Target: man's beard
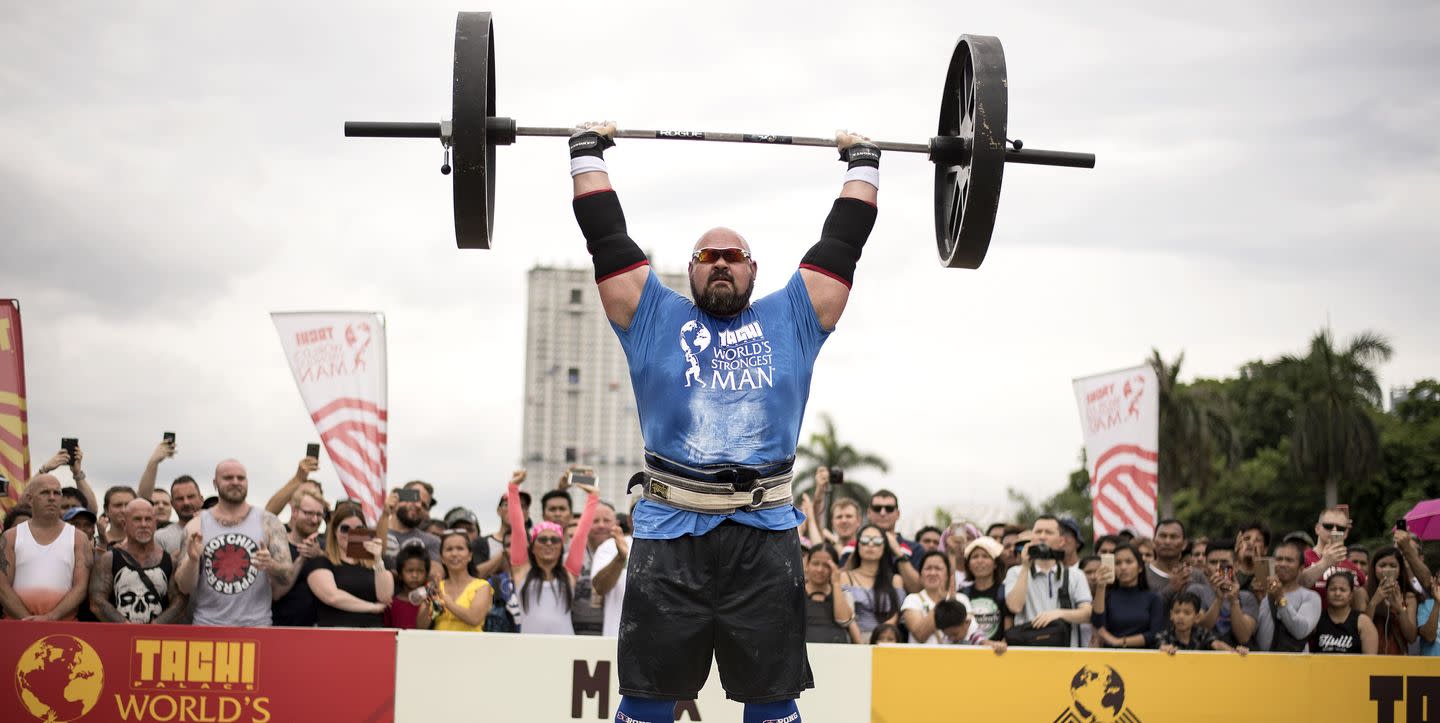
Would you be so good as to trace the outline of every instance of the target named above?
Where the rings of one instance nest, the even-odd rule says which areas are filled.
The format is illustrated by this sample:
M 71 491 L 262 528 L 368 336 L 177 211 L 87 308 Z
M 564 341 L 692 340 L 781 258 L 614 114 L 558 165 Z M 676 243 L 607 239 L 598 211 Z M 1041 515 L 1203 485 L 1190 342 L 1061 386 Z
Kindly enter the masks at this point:
M 217 495 L 222 501 L 233 504 L 237 504 L 245 502 L 248 493 L 248 489 L 241 487 L 222 487 L 217 491 Z
M 400 522 L 409 528 L 416 528 L 427 521 L 428 517 L 408 507 L 402 506 L 396 509 L 396 515 Z
M 705 290 L 697 288 L 692 277 L 692 293 L 696 306 L 714 316 L 721 317 L 733 317 L 748 307 L 753 290 L 754 282 L 753 276 L 743 293 L 738 292 L 733 276 L 726 270 L 714 269 L 707 280 Z M 722 280 L 730 282 L 728 287 L 714 287 L 711 282 Z

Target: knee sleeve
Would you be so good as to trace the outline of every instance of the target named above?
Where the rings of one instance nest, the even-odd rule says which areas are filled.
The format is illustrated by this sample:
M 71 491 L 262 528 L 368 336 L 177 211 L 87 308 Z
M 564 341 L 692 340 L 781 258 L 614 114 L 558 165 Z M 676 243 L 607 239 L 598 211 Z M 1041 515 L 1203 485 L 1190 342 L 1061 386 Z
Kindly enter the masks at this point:
M 613 723 L 675 723 L 674 713 L 675 701 L 636 698 L 632 696 L 623 696 Z
M 795 699 L 760 704 L 752 703 L 746 703 L 744 707 L 743 723 L 800 723 L 800 717 Z

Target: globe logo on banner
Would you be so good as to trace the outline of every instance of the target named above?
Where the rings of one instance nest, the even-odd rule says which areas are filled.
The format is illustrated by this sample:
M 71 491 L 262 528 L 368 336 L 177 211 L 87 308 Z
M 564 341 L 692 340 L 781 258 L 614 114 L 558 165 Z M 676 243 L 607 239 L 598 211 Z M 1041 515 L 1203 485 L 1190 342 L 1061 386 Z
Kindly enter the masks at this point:
M 1074 386 L 1081 419 L 1089 468 L 1095 535 L 1100 536 L 1114 534 L 1127 528 L 1142 536 L 1152 536 L 1157 520 L 1159 391 L 1154 371 L 1147 365 L 1076 380 Z
M 19 699 L 25 710 L 38 720 L 50 723 L 67 723 L 83 717 L 96 705 L 104 688 L 104 670 L 98 653 L 84 641 L 69 635 L 56 634 L 44 637 L 29 646 L 20 657 L 15 670 L 15 686 Z
M 274 313 L 272 317 L 298 389 L 347 497 L 360 501 L 367 521 L 377 522 L 383 505 L 387 467 L 388 425 L 385 330 L 383 316 L 369 312 L 319 312 L 311 313 Z
M 1140 723 L 1140 719 L 1125 705 L 1125 684 L 1118 671 L 1107 665 L 1082 666 L 1075 674 L 1070 682 L 1070 693 L 1073 703 L 1055 718 L 1055 723 Z

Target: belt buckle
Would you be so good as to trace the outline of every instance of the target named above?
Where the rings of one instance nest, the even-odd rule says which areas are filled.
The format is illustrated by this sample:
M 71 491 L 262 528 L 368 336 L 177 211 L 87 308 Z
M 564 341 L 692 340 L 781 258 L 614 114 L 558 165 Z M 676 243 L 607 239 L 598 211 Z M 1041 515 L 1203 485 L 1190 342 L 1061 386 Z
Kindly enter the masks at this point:
M 748 505 L 742 506 L 741 510 L 748 511 L 756 511 L 764 502 L 766 489 L 762 487 L 754 487 L 751 491 L 752 500 Z

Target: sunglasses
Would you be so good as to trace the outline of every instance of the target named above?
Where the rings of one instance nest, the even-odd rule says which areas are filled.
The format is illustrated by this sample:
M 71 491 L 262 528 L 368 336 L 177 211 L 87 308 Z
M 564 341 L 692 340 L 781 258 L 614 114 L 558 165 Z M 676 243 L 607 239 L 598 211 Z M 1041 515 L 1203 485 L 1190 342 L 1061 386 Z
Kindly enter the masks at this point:
M 869 546 L 882 546 L 886 543 L 884 537 L 874 536 L 863 536 L 858 539 L 858 544 Z
M 552 536 L 540 536 L 535 539 L 536 544 L 562 544 L 562 538 Z
M 1334 523 L 1321 523 L 1321 527 L 1327 531 L 1336 532 L 1348 532 L 1348 526 Z
M 898 509 L 898 505 L 879 505 L 871 504 L 870 511 L 878 513 L 893 513 Z
M 731 247 L 727 248 L 703 248 L 692 252 L 692 260 L 702 263 L 713 263 L 721 258 L 730 263 L 740 263 L 751 258 L 750 252 L 741 248 Z

